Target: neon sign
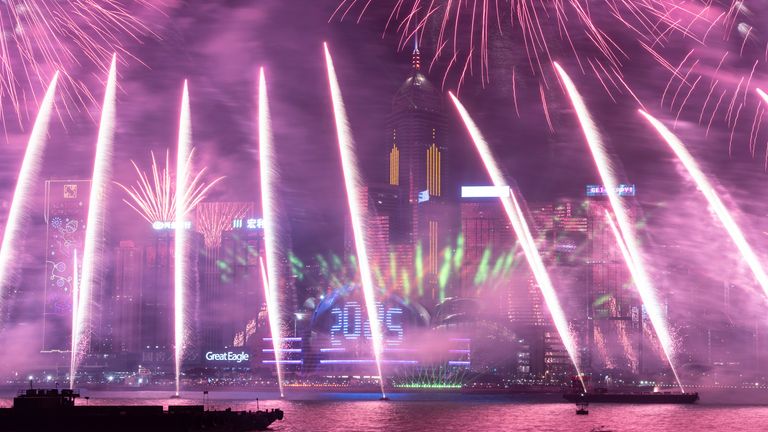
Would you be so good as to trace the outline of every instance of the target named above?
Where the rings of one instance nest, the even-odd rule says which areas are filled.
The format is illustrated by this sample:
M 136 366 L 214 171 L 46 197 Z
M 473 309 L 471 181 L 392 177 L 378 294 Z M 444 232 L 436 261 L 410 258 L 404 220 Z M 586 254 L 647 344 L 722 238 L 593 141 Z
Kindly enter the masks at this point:
M 342 346 L 345 341 L 351 342 L 363 339 L 372 339 L 369 319 L 363 320 L 363 307 L 358 301 L 350 301 L 342 306 L 333 308 L 330 313 L 333 318 L 333 323 L 330 328 L 331 345 L 337 347 Z M 385 343 L 390 346 L 399 345 L 403 342 L 404 330 L 402 323 L 403 309 L 399 307 L 386 308 L 382 303 L 377 302 L 378 318 L 385 326 Z
M 223 361 L 240 363 L 244 361 L 248 361 L 250 357 L 248 353 L 243 352 L 237 353 L 233 352 L 229 352 L 217 353 L 209 351 L 205 355 L 206 360 L 211 361 Z
M 245 228 L 250 230 L 263 229 L 263 218 L 250 218 L 248 219 L 234 219 L 232 222 L 232 229 L 241 229 Z
M 586 195 L 589 197 L 607 196 L 607 191 L 603 185 L 586 185 Z M 636 196 L 636 188 L 634 184 L 620 184 L 616 187 L 616 191 L 619 196 Z
M 176 221 L 156 221 L 152 223 L 152 228 L 155 230 L 174 230 L 176 227 Z M 184 221 L 184 229 L 191 229 L 192 225 L 191 221 Z

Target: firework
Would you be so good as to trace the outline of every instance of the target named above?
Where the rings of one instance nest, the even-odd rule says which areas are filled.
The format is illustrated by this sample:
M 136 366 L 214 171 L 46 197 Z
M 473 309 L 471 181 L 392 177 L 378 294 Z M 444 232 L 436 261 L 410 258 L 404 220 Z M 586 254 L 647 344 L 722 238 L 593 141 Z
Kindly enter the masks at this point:
M 262 210 L 264 223 L 264 234 L 267 274 L 265 281 L 266 299 L 269 323 L 275 357 L 275 362 L 280 393 L 284 397 L 282 367 L 281 363 L 282 343 L 280 316 L 280 299 L 279 294 L 280 260 L 278 222 L 276 203 L 276 188 L 275 173 L 277 164 L 271 128 L 271 123 L 264 71 L 261 67 L 259 76 L 258 111 L 259 139 L 259 162 Z M 267 289 L 270 283 L 273 289 Z M 264 266 L 262 261 L 262 273 Z
M 15 277 L 17 273 L 17 255 L 21 248 L 21 238 L 31 202 L 33 198 L 34 186 L 38 179 L 42 162 L 43 153 L 47 142 L 47 134 L 54 103 L 54 98 L 59 74 L 56 72 L 49 86 L 31 132 L 15 188 L 0 248 L 0 299 L 4 295 L 7 288 L 15 283 Z
M 117 183 L 128 195 L 131 200 L 123 199 L 125 203 L 138 213 L 142 218 L 151 224 L 175 220 L 176 212 L 176 199 L 175 186 L 169 166 L 169 153 L 167 150 L 164 168 L 160 169 L 154 154 L 151 152 L 151 176 L 141 170 L 135 162 L 131 161 L 138 178 L 135 185 L 128 186 Z M 208 183 L 203 182 L 203 177 L 207 170 L 203 168 L 193 176 L 191 167 L 195 149 L 191 149 L 186 162 L 183 166 L 188 168 L 184 170 L 187 177 L 187 189 L 184 199 L 184 207 L 187 213 L 193 210 L 207 195 L 210 190 L 225 177 L 221 176 Z
M 366 221 L 366 208 L 359 203 L 361 181 L 351 132 L 331 56 L 326 44 L 324 44 L 325 55 L 340 153 L 355 243 L 366 307 L 373 343 L 373 348 L 377 370 L 381 387 L 382 397 L 385 397 L 381 361 L 383 349 L 383 337 L 376 304 L 372 273 L 369 263 L 367 252 L 364 229 Z
M 434 50 L 429 69 L 439 64 L 444 69 L 443 86 L 449 75 L 457 77 L 457 92 L 470 75 L 479 75 L 482 85 L 490 81 L 489 66 L 496 47 L 490 50 L 492 37 L 512 47 L 495 55 L 500 56 L 521 53 L 522 60 L 512 65 L 504 79 L 511 78 L 515 111 L 519 117 L 519 86 L 538 90 L 526 96 L 538 98 L 550 131 L 554 130 L 546 95 L 557 72 L 549 67 L 555 60 L 568 63 L 598 84 L 614 102 L 622 95 L 628 95 L 645 109 L 632 83 L 623 74 L 637 64 L 644 68 L 647 61 L 654 62 L 659 72 L 670 73 L 666 85 L 659 93 L 661 107 L 667 107 L 676 120 L 685 115 L 710 130 L 716 120 L 729 131 L 728 152 L 732 154 L 737 133 L 748 128 L 748 150 L 754 158 L 766 110 L 752 94 L 755 82 L 765 73 L 768 48 L 755 31 L 760 15 L 758 7 L 740 0 L 711 1 L 707 0 L 599 0 L 595 1 L 575 0 L 550 1 L 542 0 L 389 0 L 381 7 L 390 13 L 385 28 L 398 34 L 401 49 L 410 41 L 430 37 Z M 372 1 L 340 0 L 332 16 L 343 19 L 354 14 L 359 21 L 371 7 Z M 520 86 L 521 80 L 534 80 L 532 84 Z M 768 171 L 768 143 L 764 168 Z
M 191 143 L 191 119 L 187 81 L 185 79 L 182 95 L 179 125 L 177 153 L 175 200 L 177 204 L 175 208 L 174 259 L 174 347 L 176 395 L 179 396 L 181 365 L 186 343 L 186 319 L 185 315 L 186 299 L 186 284 L 188 277 L 187 246 L 187 234 L 184 223 L 186 215 L 189 209 L 186 208 L 189 184 L 188 183 L 192 152 Z
M 755 84 L 766 71 L 766 45 L 761 46 L 750 22 L 759 14 L 752 10 L 754 3 L 733 0 L 724 2 L 692 2 L 700 9 L 695 19 L 685 25 L 697 40 L 692 49 L 686 51 L 678 63 L 667 59 L 679 55 L 679 44 L 658 44 L 653 48 L 656 59 L 671 74 L 660 100 L 661 107 L 669 109 L 676 127 L 680 118 L 697 123 L 705 128 L 707 138 L 715 123 L 728 132 L 728 155 L 732 157 L 736 136 L 746 138 L 748 153 L 755 158 L 765 112 L 765 108 L 754 94 Z M 768 171 L 768 157 L 763 168 Z M 664 45 L 669 45 L 666 50 L 670 54 L 665 54 Z
M 507 196 L 502 197 L 501 202 L 540 289 L 559 335 L 577 372 L 579 379 L 583 380 L 578 360 L 578 355 L 575 341 L 549 275 L 544 265 L 539 251 L 533 238 L 525 217 L 513 191 Z M 493 157 L 488 144 L 483 137 L 480 131 L 462 104 L 451 92 L 451 98 L 460 114 L 463 121 L 475 145 L 493 184 L 498 187 L 508 184 L 497 162 Z
M 603 359 L 605 363 L 605 367 L 612 369 L 616 367 L 612 357 L 609 353 L 607 347 L 605 337 L 602 331 L 598 325 L 594 325 L 594 333 L 595 343 L 598 353 Z
M 656 296 L 656 292 L 646 271 L 637 240 L 633 231 L 628 213 L 617 192 L 618 182 L 612 168 L 604 145 L 597 129 L 577 89 L 567 74 L 559 65 L 554 63 L 574 108 L 597 169 L 608 196 L 611 207 L 618 223 L 618 227 L 628 255 L 627 265 L 633 270 L 632 275 L 643 302 L 648 311 L 651 322 L 658 336 L 668 361 L 682 390 L 682 386 L 673 363 L 674 345 L 659 301 Z
M 605 215 L 623 258 L 633 278 L 638 270 L 634 264 L 628 250 L 614 221 L 609 212 L 606 209 Z M 626 328 L 622 327 L 619 329 L 620 341 L 634 370 L 636 370 L 638 363 L 626 333 Z
M 714 188 L 691 155 L 680 140 L 673 134 L 660 122 L 652 116 L 644 111 L 640 110 L 641 114 L 656 130 L 671 148 L 701 192 L 729 235 L 766 295 L 768 296 L 768 278 L 757 256 L 746 239 L 743 233 L 718 195 Z
M 115 125 L 116 85 L 116 56 L 113 56 L 106 88 L 96 146 L 96 150 L 89 202 L 83 256 L 83 264 L 81 281 L 77 296 L 76 323 L 72 330 L 73 348 L 75 352 L 72 358 L 70 376 L 70 384 L 74 386 L 74 379 L 79 363 L 87 345 L 90 332 L 90 316 L 93 286 L 98 283 L 101 253 L 103 248 L 103 237 L 104 219 L 107 201 L 108 188 L 110 181 Z M 75 310 L 73 303 L 73 315 Z
M 390 11 L 385 30 L 394 27 L 399 35 L 401 49 L 409 40 L 415 40 L 427 33 L 436 35 L 434 42 L 435 51 L 430 64 L 430 68 L 441 58 L 447 59 L 446 76 L 454 69 L 459 75 L 458 86 L 477 68 L 482 83 L 489 82 L 489 41 L 493 32 L 511 41 L 523 53 L 531 73 L 543 78 L 542 85 L 547 86 L 548 66 L 555 57 L 568 53 L 584 72 L 594 73 L 608 93 L 621 92 L 633 93 L 622 77 L 621 70 L 630 50 L 622 42 L 629 34 L 631 40 L 643 42 L 654 53 L 654 46 L 674 32 L 689 36 L 686 21 L 703 19 L 690 4 L 669 0 L 652 0 L 639 2 L 630 0 L 602 0 L 593 4 L 580 0 L 547 1 L 539 0 L 516 0 L 512 1 L 490 0 L 389 0 Z M 344 19 L 347 15 L 356 13 L 359 21 L 372 2 L 355 0 L 341 0 L 333 15 Z M 620 28 L 621 38 L 611 37 L 609 29 Z
M 123 47 L 121 40 L 126 37 L 136 40 L 141 36 L 152 33 L 131 11 L 136 8 L 155 9 L 150 0 L 141 0 L 130 2 L 123 0 L 4 0 L 0 6 L 0 26 L 3 36 L 0 42 L 0 93 L 19 115 L 29 93 L 35 101 L 52 69 L 62 70 L 62 84 L 65 106 L 70 102 L 80 106 L 97 102 L 84 84 L 65 71 L 87 63 L 95 65 L 107 75 L 111 56 L 115 51 L 131 56 Z
M 76 329 L 78 324 L 78 311 L 79 289 L 78 267 L 77 250 L 73 250 L 73 269 L 72 292 L 72 312 L 71 323 L 72 329 Z M 74 337 L 75 333 L 73 330 L 73 336 L 71 339 L 70 362 L 70 389 L 74 389 L 74 385 L 76 376 L 76 365 L 78 361 L 78 340 Z
M 201 202 L 195 206 L 195 226 L 198 231 L 203 234 L 205 244 L 207 248 L 216 248 L 220 246 L 222 233 L 232 229 L 233 220 L 245 217 L 251 210 L 251 204 L 242 202 Z

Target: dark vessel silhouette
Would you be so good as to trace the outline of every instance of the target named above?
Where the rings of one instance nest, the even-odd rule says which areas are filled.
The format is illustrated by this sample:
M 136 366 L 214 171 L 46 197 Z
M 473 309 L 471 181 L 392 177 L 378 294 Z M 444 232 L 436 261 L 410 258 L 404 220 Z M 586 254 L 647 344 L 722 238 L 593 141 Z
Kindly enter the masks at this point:
M 578 415 L 587 415 L 589 414 L 588 407 L 588 403 L 585 402 L 581 402 L 577 404 L 577 408 L 576 413 Z
M 283 411 L 279 409 L 260 411 L 205 410 L 204 405 L 183 405 L 169 406 L 167 411 L 160 405 L 124 405 L 110 406 L 88 405 L 75 405 L 75 399 L 80 397 L 79 392 L 71 390 L 45 389 L 28 389 L 21 392 L 15 397 L 11 408 L 0 408 L 0 431 L 12 431 L 17 432 L 53 430 L 87 432 L 91 431 L 126 432 L 146 431 L 181 432 L 204 431 L 243 431 L 264 430 L 274 422 L 283 419 Z
M 645 392 L 623 391 L 610 391 L 606 388 L 598 387 L 590 389 L 589 380 L 588 376 L 581 377 L 576 376 L 571 378 L 572 382 L 571 391 L 564 394 L 563 397 L 569 402 L 578 404 L 599 403 L 651 404 L 692 404 L 699 400 L 699 394 L 696 392 L 692 393 L 680 392 Z
M 567 393 L 563 395 L 567 401 L 575 403 L 614 403 L 637 404 L 691 404 L 696 402 L 699 398 L 698 393 L 646 392 L 623 392 L 619 393 L 590 391 L 581 393 Z

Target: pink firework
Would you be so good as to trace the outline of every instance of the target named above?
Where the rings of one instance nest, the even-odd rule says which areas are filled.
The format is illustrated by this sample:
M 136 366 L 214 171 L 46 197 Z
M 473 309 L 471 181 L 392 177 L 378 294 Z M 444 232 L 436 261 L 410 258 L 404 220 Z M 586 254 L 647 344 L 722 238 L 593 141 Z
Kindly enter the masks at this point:
M 155 155 L 151 153 L 152 164 L 150 174 L 140 169 L 135 162 L 131 161 L 138 177 L 135 185 L 116 184 L 128 194 L 130 200 L 122 200 L 144 219 L 151 224 L 158 222 L 168 222 L 174 220 L 176 207 L 175 184 L 169 165 L 169 154 L 167 150 L 164 168 L 159 168 Z M 184 206 L 189 214 L 207 195 L 210 190 L 225 177 L 219 177 L 208 183 L 202 181 L 207 169 L 203 168 L 195 174 L 189 168 L 185 171 L 188 175 L 187 182 L 188 186 Z M 191 168 L 192 159 L 194 155 L 194 148 L 190 153 L 186 165 Z
M 132 13 L 138 9 L 155 9 L 152 0 L 129 1 L 125 0 L 4 0 L 0 5 L 0 30 L 4 36 L 0 40 L 0 96 L 19 114 L 23 113 L 30 97 L 36 104 L 55 70 L 60 70 L 65 107 L 98 103 L 83 83 L 69 73 L 73 68 L 90 64 L 96 66 L 107 75 L 113 53 L 117 52 L 124 57 L 131 57 L 122 44 L 125 40 L 138 38 L 152 32 Z
M 441 58 L 447 61 L 446 76 L 454 70 L 459 76 L 459 87 L 468 74 L 479 74 L 482 83 L 489 82 L 490 46 L 491 37 L 496 35 L 510 41 L 524 53 L 529 72 L 542 78 L 543 85 L 549 87 L 552 61 L 569 54 L 584 73 L 594 74 L 609 94 L 616 92 L 634 94 L 622 77 L 622 68 L 636 47 L 625 46 L 627 39 L 641 43 L 654 52 L 654 47 L 672 34 L 681 34 L 693 38 L 686 25 L 692 21 L 705 19 L 698 14 L 700 1 L 658 0 L 603 0 L 592 2 L 581 0 L 389 0 L 388 4 L 390 9 L 386 27 L 398 32 L 401 49 L 410 40 L 422 38 L 425 33 L 433 35 L 434 52 L 429 67 L 433 67 Z M 333 15 L 343 19 L 351 15 L 359 20 L 372 4 L 371 0 L 342 0 Z M 520 72 L 510 71 L 514 81 Z

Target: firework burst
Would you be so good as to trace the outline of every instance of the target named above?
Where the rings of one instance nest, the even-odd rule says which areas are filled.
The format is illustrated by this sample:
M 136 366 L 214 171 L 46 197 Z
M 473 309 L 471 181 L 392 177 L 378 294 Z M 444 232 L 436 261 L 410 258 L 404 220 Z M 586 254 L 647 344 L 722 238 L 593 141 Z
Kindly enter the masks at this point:
M 215 248 L 221 245 L 221 236 L 224 231 L 228 231 L 232 229 L 232 222 L 234 219 L 243 218 L 252 211 L 254 205 L 244 202 L 200 202 L 197 206 L 195 212 L 196 227 L 199 232 L 203 234 L 206 247 L 211 248 Z
M 421 38 L 428 33 L 433 40 L 434 52 L 429 65 L 430 69 L 441 59 L 447 59 L 446 78 L 452 71 L 458 73 L 459 88 L 468 75 L 479 74 L 483 84 L 489 81 L 489 48 L 492 35 L 498 35 L 511 41 L 525 53 L 526 66 L 510 72 L 514 81 L 526 69 L 542 79 L 542 85 L 548 88 L 553 71 L 551 67 L 554 60 L 569 55 L 584 73 L 594 74 L 610 95 L 616 92 L 634 94 L 623 78 L 622 69 L 635 47 L 626 46 L 626 39 L 641 43 L 651 51 L 674 32 L 694 38 L 686 26 L 691 21 L 704 20 L 695 5 L 699 2 L 684 2 L 668 0 L 602 0 L 595 2 L 580 0 L 562 0 L 554 1 L 531 0 L 389 0 L 390 10 L 385 29 L 396 29 L 401 49 L 410 40 Z M 371 1 L 342 0 L 333 15 L 343 19 L 349 15 L 357 15 L 358 21 L 369 8 Z
M 155 9 L 150 0 L 125 1 L 127 0 L 5 0 L 0 3 L 0 30 L 4 36 L 0 40 L 0 98 L 18 114 L 25 112 L 24 107 L 31 97 L 36 104 L 54 70 L 60 70 L 64 107 L 85 105 L 97 102 L 83 82 L 68 74 L 75 66 L 94 65 L 106 76 L 114 51 L 125 57 L 131 57 L 121 42 L 126 37 L 136 40 L 141 36 L 152 33 L 132 12 L 139 8 Z
M 158 221 L 165 222 L 175 220 L 176 214 L 175 182 L 169 167 L 169 154 L 167 150 L 164 168 L 159 168 L 155 155 L 151 152 L 151 176 L 144 171 L 132 160 L 131 161 L 138 178 L 135 185 L 128 186 L 117 183 L 128 195 L 130 199 L 122 200 L 144 219 L 151 224 Z M 220 176 L 209 183 L 202 181 L 207 169 L 203 168 L 195 174 L 191 171 L 194 148 L 190 153 L 186 163 L 187 183 L 188 187 L 184 199 L 184 206 L 187 214 L 197 206 L 207 195 L 212 188 L 225 178 Z
M 518 99 L 525 96 L 538 98 L 550 131 L 555 132 L 551 119 L 547 91 L 556 81 L 553 62 L 566 63 L 592 81 L 614 101 L 627 96 L 646 109 L 636 88 L 638 79 L 647 79 L 648 75 L 634 76 L 639 67 L 646 71 L 649 63 L 656 66 L 653 72 L 667 75 L 657 93 L 661 105 L 676 119 L 699 124 L 709 133 L 714 124 L 726 131 L 728 155 L 732 155 L 739 140 L 747 142 L 746 151 L 756 159 L 760 143 L 766 143 L 764 168 L 768 171 L 768 139 L 764 126 L 766 107 L 754 94 L 755 85 L 768 70 L 768 45 L 757 29 L 766 18 L 760 4 L 733 0 L 595 0 L 388 0 L 382 8 L 389 15 L 384 29 L 398 34 L 401 49 L 410 41 L 428 38 L 434 47 L 429 70 L 437 65 L 444 70 L 443 87 L 454 76 L 458 92 L 469 76 L 479 76 L 483 86 L 491 80 L 490 67 L 494 57 L 521 55 L 519 59 L 502 72 L 502 79 L 510 79 L 516 114 L 520 116 Z M 340 0 L 333 18 L 361 17 L 372 8 L 372 0 Z

